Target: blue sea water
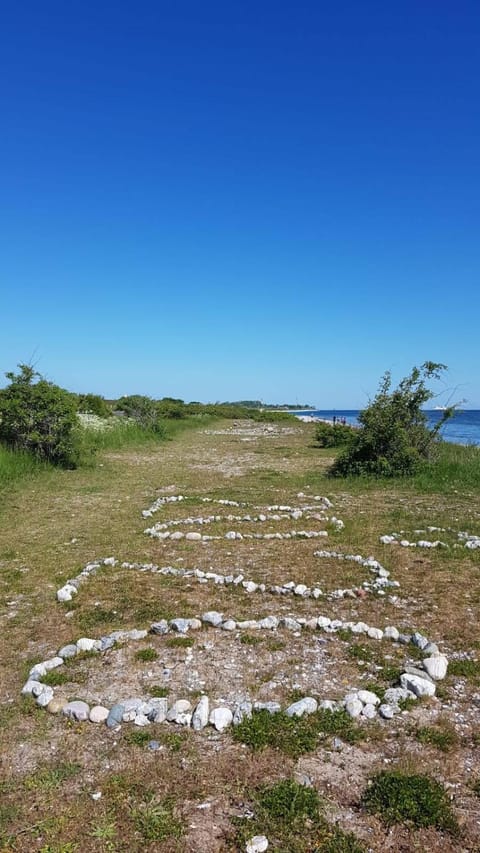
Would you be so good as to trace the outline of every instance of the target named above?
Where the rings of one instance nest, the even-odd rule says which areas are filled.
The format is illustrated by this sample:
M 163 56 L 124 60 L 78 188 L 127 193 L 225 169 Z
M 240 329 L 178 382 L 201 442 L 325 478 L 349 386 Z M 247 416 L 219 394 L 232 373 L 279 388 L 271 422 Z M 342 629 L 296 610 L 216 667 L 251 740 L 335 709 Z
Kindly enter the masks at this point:
M 459 444 L 480 446 L 480 410 L 463 410 L 456 413 L 441 429 L 441 436 L 446 441 Z M 345 418 L 346 424 L 357 425 L 359 410 L 306 410 L 294 413 L 298 415 L 308 415 L 319 419 L 332 420 L 334 416 L 338 419 Z M 429 410 L 425 412 L 430 427 L 435 426 L 442 417 L 443 411 Z

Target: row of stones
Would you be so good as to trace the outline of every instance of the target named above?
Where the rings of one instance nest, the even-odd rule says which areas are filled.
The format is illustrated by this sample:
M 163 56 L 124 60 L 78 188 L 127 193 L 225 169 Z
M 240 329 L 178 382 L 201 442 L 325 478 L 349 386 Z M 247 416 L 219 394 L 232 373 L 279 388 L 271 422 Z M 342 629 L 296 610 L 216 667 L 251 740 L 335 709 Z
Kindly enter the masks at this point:
M 274 630 L 281 627 L 300 632 L 302 628 L 319 629 L 332 633 L 341 629 L 350 631 L 354 634 L 366 634 L 369 638 L 379 640 L 385 637 L 395 642 L 406 644 L 410 642 L 423 652 L 422 669 L 406 666 L 400 678 L 400 688 L 393 688 L 385 694 L 386 702 L 381 703 L 379 697 L 369 691 L 349 690 L 340 704 L 331 700 L 322 700 L 320 707 L 332 710 L 342 707 L 353 717 L 362 716 L 369 718 L 376 716 L 377 705 L 382 716 L 387 719 L 400 712 L 399 699 L 436 695 L 435 681 L 445 677 L 448 665 L 447 658 L 439 652 L 438 647 L 418 632 L 412 635 L 402 634 L 393 626 L 388 626 L 383 630 L 365 624 L 333 620 L 323 616 L 307 619 L 301 618 L 268 616 L 258 620 L 235 621 L 216 611 L 208 611 L 199 619 L 184 619 L 162 620 L 150 626 L 150 633 L 162 636 L 172 631 L 185 635 L 190 630 L 198 630 L 203 625 L 231 632 L 237 630 Z M 38 705 L 74 718 L 101 722 L 105 720 L 110 727 L 126 721 L 123 714 L 130 714 L 128 720 L 140 725 L 163 721 L 159 718 L 165 713 L 164 720 L 189 725 L 193 720 L 194 712 L 188 717 L 190 709 L 175 703 L 171 708 L 159 699 L 148 699 L 151 708 L 147 714 L 145 708 L 139 709 L 145 700 L 131 700 L 139 705 L 125 708 L 125 703 L 118 703 L 111 709 L 96 705 L 86 713 L 87 703 L 67 702 L 55 696 L 53 688 L 41 681 L 49 672 L 63 665 L 67 659 L 72 658 L 82 652 L 103 653 L 120 641 L 145 639 L 149 632 L 144 628 L 125 631 L 116 631 L 98 640 L 84 637 L 60 649 L 57 655 L 33 666 L 21 693 L 34 696 Z M 238 708 L 233 712 L 223 706 L 212 711 L 207 718 L 218 729 L 227 727 L 240 712 Z M 291 714 L 310 713 L 316 700 L 306 697 L 286 710 Z M 278 703 L 257 703 L 255 707 L 277 712 L 281 709 Z M 208 700 L 205 696 L 202 709 Z M 188 715 L 183 718 L 179 713 Z
M 410 541 L 396 533 L 381 535 L 380 540 L 381 544 L 398 544 L 403 547 L 416 548 L 414 547 L 425 548 L 443 548 L 447 549 L 451 546 L 440 540 L 431 541 L 427 540 Z M 480 536 L 463 531 L 457 532 L 457 537 L 460 541 L 454 544 L 452 548 L 465 548 L 471 550 L 480 549 Z M 441 531 L 445 531 L 445 528 L 429 527 L 428 532 Z M 414 531 L 417 533 L 424 531 Z
M 319 598 L 336 599 L 348 597 L 361 597 L 363 591 L 374 592 L 385 595 L 385 588 L 398 588 L 400 583 L 389 579 L 390 572 L 373 558 L 364 558 L 360 555 L 345 555 L 340 552 L 323 550 L 314 552 L 315 557 L 352 561 L 368 569 L 376 575 L 375 581 L 364 581 L 361 587 L 335 590 L 327 594 L 317 587 L 310 588 L 301 583 L 289 581 L 281 585 L 274 585 L 267 588 L 265 584 L 245 579 L 243 574 L 236 575 L 230 574 L 226 575 L 215 572 L 205 572 L 199 569 L 186 569 L 169 566 L 161 568 L 154 564 L 122 562 L 121 568 L 174 576 L 188 579 L 193 578 L 202 583 L 213 582 L 218 585 L 226 585 L 240 586 L 248 593 L 260 592 L 281 595 L 292 594 L 305 598 Z M 113 556 L 96 561 L 87 563 L 81 572 L 56 591 L 57 600 L 62 602 L 71 601 L 79 586 L 91 576 L 97 573 L 102 566 L 115 566 L 119 563 Z
M 251 514 L 239 515 L 230 514 L 226 515 L 192 516 L 180 519 L 176 519 L 165 522 L 157 522 L 152 529 L 156 531 L 166 530 L 172 527 L 177 527 L 181 525 L 205 525 L 222 522 L 255 523 L 264 523 L 269 521 L 276 522 L 284 520 L 298 520 L 304 517 L 309 520 L 326 521 L 331 521 L 332 525 L 339 529 L 343 529 L 344 525 L 342 521 L 334 517 L 330 520 L 324 513 L 308 513 L 301 509 L 293 509 L 292 511 L 281 513 L 261 513 L 252 516 Z
M 186 496 L 182 495 L 171 495 L 157 498 L 148 509 L 142 510 L 142 517 L 147 518 L 152 516 L 167 504 L 180 503 L 190 499 Z M 249 505 L 245 502 L 240 502 L 228 499 L 215 499 L 208 497 L 194 498 L 201 503 L 214 503 L 219 505 L 239 508 Z M 329 499 L 323 496 L 316 495 L 313 499 L 316 503 L 315 505 L 302 507 L 302 511 L 315 509 L 318 505 L 318 503 L 322 503 L 324 507 L 331 508 L 332 504 Z M 292 512 L 297 509 L 288 505 L 271 505 L 266 507 L 267 511 L 274 512 Z M 301 492 L 297 494 L 297 498 L 305 498 L 305 494 Z
M 322 530 L 319 531 L 313 530 L 308 531 L 304 530 L 299 531 L 295 530 L 283 533 L 278 532 L 261 534 L 259 533 L 242 533 L 238 531 L 230 531 L 223 535 L 213 535 L 201 534 L 197 532 L 189 532 L 185 534 L 180 531 L 173 532 L 157 530 L 153 527 L 145 529 L 144 533 L 152 537 L 161 540 L 180 540 L 185 538 L 188 541 L 200 541 L 204 542 L 226 540 L 276 540 L 309 539 L 327 537 L 329 532 Z

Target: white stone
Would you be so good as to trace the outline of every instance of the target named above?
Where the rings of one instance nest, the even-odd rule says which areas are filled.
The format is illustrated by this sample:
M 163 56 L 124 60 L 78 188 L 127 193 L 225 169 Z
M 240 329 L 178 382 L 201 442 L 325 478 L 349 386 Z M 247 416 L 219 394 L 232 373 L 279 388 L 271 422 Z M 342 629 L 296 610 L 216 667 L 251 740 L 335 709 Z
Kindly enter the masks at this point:
M 311 697 L 305 697 L 290 705 L 286 710 L 286 714 L 290 717 L 294 716 L 301 717 L 305 714 L 315 713 L 317 711 L 318 705 L 317 701 Z
M 57 591 L 56 595 L 58 602 L 64 602 L 71 601 L 73 596 L 77 593 L 77 588 L 71 584 L 67 583 L 61 588 Z
M 94 649 L 96 641 L 90 638 L 81 638 L 76 642 L 77 648 L 81 651 L 91 651 Z
M 357 697 L 365 704 L 372 704 L 375 706 L 380 704 L 380 699 L 376 694 L 371 691 L 365 690 L 358 690 Z
M 395 714 L 399 712 L 398 706 L 386 703 L 380 704 L 379 711 L 380 715 L 385 719 L 392 719 Z
M 216 611 L 208 611 L 203 614 L 201 618 L 203 623 L 209 624 L 217 628 L 223 621 L 223 615 Z
M 78 700 L 71 701 L 63 709 L 63 714 L 69 718 L 78 721 L 85 721 L 89 719 L 90 708 L 86 702 Z
M 185 539 L 189 541 L 198 541 L 202 539 L 202 535 L 200 533 L 196 532 L 190 532 L 186 534 Z
M 436 691 L 435 684 L 429 680 L 421 678 L 418 676 L 407 673 L 403 673 L 400 678 L 401 686 L 413 692 L 417 697 L 434 696 Z
M 368 637 L 372 639 L 381 640 L 383 637 L 383 632 L 380 628 L 370 627 L 367 632 Z
M 90 722 L 95 723 L 100 723 L 106 721 L 109 713 L 109 709 L 103 706 L 95 706 L 90 709 L 89 718 Z
M 257 835 L 248 840 L 246 844 L 246 853 L 264 853 L 268 849 L 269 843 L 267 838 L 263 835 Z
M 367 719 L 371 719 L 375 718 L 377 713 L 375 705 L 370 703 L 368 703 L 363 707 L 362 712 L 362 716 L 366 717 Z
M 435 680 L 441 680 L 445 678 L 447 672 L 448 664 L 447 658 L 443 655 L 438 654 L 431 657 L 428 657 L 423 660 L 423 666 L 428 675 Z
M 202 696 L 197 705 L 192 716 L 192 726 L 194 730 L 198 731 L 203 729 L 208 724 L 209 716 L 209 700 L 207 696 Z
M 146 715 L 141 713 L 137 713 L 133 721 L 135 725 L 139 726 L 140 727 L 144 727 L 150 724 L 150 720 L 149 719 Z
M 39 696 L 37 697 L 36 702 L 40 707 L 46 707 L 52 700 L 54 696 L 54 690 L 49 686 L 43 684 L 43 689 Z
M 393 626 L 387 626 L 384 630 L 384 636 L 389 639 L 393 641 L 398 641 L 399 636 L 399 632 L 397 628 Z
M 319 618 L 318 616 L 317 624 L 320 629 L 322 629 L 330 626 L 331 625 L 331 621 L 330 619 L 326 617 L 320 616 Z
M 362 713 L 363 707 L 363 703 L 357 698 L 350 698 L 345 703 L 345 709 L 349 715 L 353 718 L 358 717 Z
M 167 713 L 166 718 L 168 722 L 177 722 L 178 715 L 183 714 L 191 710 L 191 703 L 187 700 L 177 700 L 170 708 Z
M 220 707 L 212 710 L 210 714 L 209 721 L 220 733 L 231 725 L 233 721 L 233 715 L 231 710 L 226 707 Z
M 229 619 L 222 623 L 221 627 L 222 629 L 227 631 L 231 631 L 235 630 L 237 626 L 235 621 L 231 619 Z

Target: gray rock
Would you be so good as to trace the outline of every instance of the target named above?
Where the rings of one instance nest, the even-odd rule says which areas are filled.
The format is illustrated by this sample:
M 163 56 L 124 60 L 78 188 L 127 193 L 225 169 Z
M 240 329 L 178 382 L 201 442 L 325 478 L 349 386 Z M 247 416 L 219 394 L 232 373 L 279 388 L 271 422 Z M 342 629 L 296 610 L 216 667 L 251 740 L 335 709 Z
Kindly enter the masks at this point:
M 150 724 L 150 719 L 146 715 L 141 713 L 137 713 L 133 721 L 135 726 L 136 725 L 140 727 L 144 727 Z
M 430 697 L 435 695 L 436 689 L 435 684 L 427 678 L 422 678 L 416 675 L 408 673 L 403 673 L 400 678 L 401 686 L 413 692 L 418 697 Z
M 434 681 L 427 672 L 427 671 L 419 667 L 408 665 L 404 667 L 406 673 L 431 681 Z
M 41 707 L 46 707 L 52 701 L 54 696 L 54 692 L 52 688 L 47 685 L 43 685 L 43 689 L 36 699 L 36 703 Z
M 365 690 L 358 690 L 357 698 L 365 704 L 371 704 L 375 706 L 380 704 L 380 699 L 376 694 L 371 691 Z
M 434 680 L 441 680 L 445 678 L 448 666 L 448 661 L 446 657 L 442 655 L 434 655 L 434 656 L 425 658 L 423 661 L 423 666 L 427 674 Z
M 416 632 L 411 636 L 411 641 L 414 645 L 422 650 L 427 646 L 429 642 L 428 639 L 418 632 Z
M 113 729 L 118 727 L 122 723 L 123 717 L 125 710 L 123 705 L 117 702 L 111 709 L 107 718 L 106 723 L 107 727 Z
M 151 633 L 159 635 L 166 635 L 169 631 L 169 626 L 167 620 L 161 620 L 151 624 L 150 629 Z
M 66 659 L 72 658 L 78 654 L 78 647 L 74 644 L 67 644 L 60 649 L 58 653 L 59 657 Z
M 78 640 L 76 644 L 78 651 L 85 651 L 83 652 L 92 651 L 95 649 L 96 641 L 90 638 L 83 637 Z
M 89 719 L 90 708 L 86 702 L 79 700 L 74 700 L 74 701 L 67 703 L 63 709 L 63 714 L 68 718 L 77 721 L 85 721 Z
M 199 731 L 203 729 L 208 724 L 209 716 L 209 700 L 207 696 L 202 696 L 197 705 L 192 716 L 192 726 L 194 730 Z
M 244 700 L 237 705 L 234 711 L 233 720 L 233 726 L 239 725 L 245 718 L 251 718 L 253 708 L 252 703 L 248 700 Z
M 237 623 L 233 620 L 229 619 L 222 623 L 221 628 L 224 630 L 229 631 L 233 631 L 237 628 Z
M 398 705 L 390 704 L 386 703 L 382 703 L 379 708 L 379 712 L 381 717 L 388 720 L 393 718 L 395 714 L 399 713 L 400 709 L 399 709 Z
M 177 618 L 170 621 L 170 626 L 174 631 L 185 635 L 188 631 L 190 626 L 189 624 L 190 620 L 182 618 Z
M 149 716 L 152 722 L 161 723 L 165 721 L 167 716 L 168 708 L 168 699 L 163 697 L 159 698 L 154 698 L 149 701 L 149 704 L 152 706 L 152 710 Z
M 265 710 L 269 712 L 267 713 L 273 714 L 278 713 L 281 709 L 280 703 L 273 701 L 265 701 L 267 702 L 256 701 L 253 706 L 254 710 L 260 711 L 261 710 Z
M 223 621 L 223 615 L 216 611 L 209 611 L 202 614 L 201 618 L 203 623 L 211 625 L 214 627 L 220 626 Z
M 268 616 L 259 620 L 258 624 L 260 629 L 274 629 L 278 627 L 278 619 L 274 616 Z
M 147 748 L 151 751 L 156 751 L 160 750 L 161 746 L 159 742 L 156 740 L 150 740 L 147 745 Z
M 402 687 L 393 687 L 387 689 L 384 694 L 384 699 L 388 704 L 397 705 L 400 700 L 404 700 L 410 698 L 415 698 L 415 694 L 410 690 L 406 688 Z
M 191 709 L 191 703 L 187 700 L 177 700 L 171 707 L 168 711 L 165 719 L 169 722 L 178 722 L 178 716 L 189 712 Z
M 246 853 L 264 853 L 267 851 L 269 844 L 267 837 L 264 835 L 256 835 L 249 839 L 246 843 Z
M 296 716 L 300 717 L 306 714 L 315 713 L 318 707 L 317 701 L 311 697 L 305 697 L 300 700 L 290 705 L 286 710 L 287 716 Z
M 366 703 L 368 704 L 365 704 L 362 710 L 362 716 L 366 717 L 368 719 L 372 719 L 376 717 L 377 713 L 377 711 L 375 705 L 370 703 Z
M 289 617 L 280 617 L 279 624 L 289 630 L 296 631 L 301 631 L 301 625 L 296 619 Z
M 357 698 L 346 699 L 345 705 L 345 709 L 349 715 L 353 718 L 357 717 L 362 713 L 363 707 L 363 703 Z

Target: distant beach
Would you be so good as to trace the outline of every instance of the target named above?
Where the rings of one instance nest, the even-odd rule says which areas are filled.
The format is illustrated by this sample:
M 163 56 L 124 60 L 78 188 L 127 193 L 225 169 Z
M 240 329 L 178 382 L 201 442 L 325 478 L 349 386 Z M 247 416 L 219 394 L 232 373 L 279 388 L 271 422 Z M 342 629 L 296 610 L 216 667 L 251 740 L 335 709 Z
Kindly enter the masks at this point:
M 464 410 L 456 413 L 441 429 L 441 436 L 445 441 L 456 444 L 480 446 L 480 410 Z M 358 417 L 360 410 L 297 410 L 290 412 L 300 419 L 307 422 L 322 421 L 333 423 L 334 418 L 338 421 L 345 419 L 346 423 L 352 426 L 359 426 Z M 434 426 L 441 420 L 443 414 L 442 410 L 425 410 L 430 428 Z

